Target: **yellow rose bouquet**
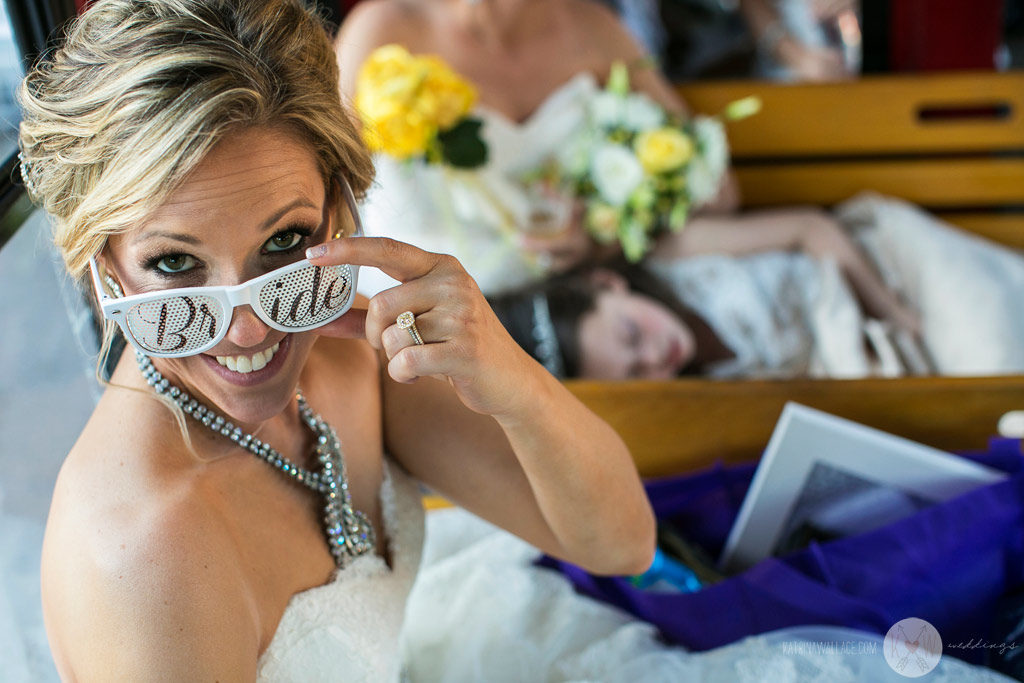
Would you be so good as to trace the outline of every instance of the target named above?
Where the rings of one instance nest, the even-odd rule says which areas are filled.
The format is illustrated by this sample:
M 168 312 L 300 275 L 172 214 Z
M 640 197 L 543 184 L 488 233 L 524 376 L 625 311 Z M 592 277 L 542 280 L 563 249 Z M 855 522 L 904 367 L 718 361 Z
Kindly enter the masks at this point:
M 401 160 L 421 159 L 427 163 L 445 164 L 458 168 L 476 168 L 487 161 L 487 148 L 480 135 L 481 121 L 468 115 L 476 102 L 477 94 L 471 84 L 457 74 L 442 60 L 434 56 L 410 54 L 405 48 L 393 44 L 377 48 L 363 64 L 357 77 L 355 105 L 362 122 L 363 137 L 371 151 L 384 153 Z
M 600 243 L 620 242 L 625 256 L 631 261 L 639 261 L 650 248 L 653 236 L 665 229 L 677 231 L 682 228 L 692 210 L 712 200 L 716 195 L 729 167 L 728 146 L 721 119 L 737 119 L 756 113 L 761 103 L 754 97 L 732 103 L 719 117 L 699 116 L 687 119 L 672 116 L 647 96 L 630 91 L 628 73 L 624 63 L 615 63 L 605 89 L 590 101 L 587 126 L 565 147 L 553 166 L 540 172 L 541 177 L 555 175 L 563 185 L 566 181 L 585 205 L 584 224 L 590 234 Z

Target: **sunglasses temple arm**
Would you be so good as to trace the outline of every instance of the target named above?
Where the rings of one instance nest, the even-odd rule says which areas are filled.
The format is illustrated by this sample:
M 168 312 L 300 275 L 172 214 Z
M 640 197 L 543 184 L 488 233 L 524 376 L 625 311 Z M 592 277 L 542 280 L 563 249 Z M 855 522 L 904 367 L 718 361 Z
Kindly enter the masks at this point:
M 90 259 L 90 267 L 92 279 L 98 302 L 101 306 L 112 298 L 104 290 L 95 257 Z
M 338 179 L 338 183 L 345 200 L 350 210 L 355 226 L 355 230 L 352 236 L 359 237 L 363 236 L 363 229 L 357 204 L 354 195 L 348 182 L 344 176 L 339 174 Z

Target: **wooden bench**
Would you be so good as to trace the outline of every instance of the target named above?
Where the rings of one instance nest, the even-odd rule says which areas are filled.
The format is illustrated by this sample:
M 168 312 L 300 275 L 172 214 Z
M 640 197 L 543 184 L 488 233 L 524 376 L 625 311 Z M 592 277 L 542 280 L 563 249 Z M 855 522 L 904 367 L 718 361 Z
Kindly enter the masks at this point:
M 746 208 L 806 204 L 831 206 L 867 189 L 915 202 L 962 228 L 1008 245 L 1024 248 L 1024 73 L 961 73 L 920 76 L 871 77 L 845 83 L 801 85 L 743 81 L 694 83 L 678 89 L 694 111 L 715 114 L 731 101 L 756 93 L 765 105 L 757 116 L 728 125 L 734 164 Z M 719 460 L 731 463 L 758 458 L 787 400 L 795 401 L 945 450 L 982 449 L 1005 411 L 1024 409 L 1024 376 L 976 378 L 929 377 L 850 380 L 725 381 L 687 378 L 668 382 L 568 382 L 574 394 L 617 429 L 627 443 L 643 476 L 652 477 L 697 470 Z M 427 499 L 430 506 L 444 504 L 439 499 Z
M 733 162 L 746 206 L 750 208 L 796 204 L 833 205 L 867 189 L 911 201 L 963 228 L 1005 244 L 1024 248 L 1024 72 L 992 73 L 871 76 L 849 82 L 822 84 L 777 84 L 752 81 L 706 82 L 681 86 L 678 91 L 695 112 L 716 113 L 732 100 L 756 93 L 763 101 L 762 111 L 753 117 L 728 125 Z

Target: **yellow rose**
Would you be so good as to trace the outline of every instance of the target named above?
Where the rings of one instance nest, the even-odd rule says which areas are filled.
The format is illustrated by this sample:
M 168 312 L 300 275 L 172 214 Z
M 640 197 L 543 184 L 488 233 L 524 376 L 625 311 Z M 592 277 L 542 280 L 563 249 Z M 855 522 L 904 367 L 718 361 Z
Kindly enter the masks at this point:
M 694 155 L 694 145 L 688 136 L 674 128 L 664 127 L 662 128 L 643 132 L 634 140 L 634 149 L 641 164 L 647 173 L 655 175 L 675 170 L 683 166 Z
M 433 56 L 414 56 L 400 45 L 387 45 L 375 50 L 362 65 L 358 74 L 355 104 L 364 125 L 364 139 L 372 151 L 386 153 L 402 159 L 424 154 L 437 132 L 449 128 L 463 118 L 475 103 L 476 93 L 470 84 L 453 71 L 443 60 Z
M 449 128 L 470 111 L 476 102 L 477 94 L 472 86 L 449 67 L 443 60 L 431 55 L 419 58 L 425 68 L 426 74 L 419 97 L 424 100 L 422 107 L 418 106 L 425 115 L 428 111 L 440 130 Z
M 423 154 L 430 140 L 435 133 L 435 129 L 425 119 L 414 112 L 396 112 L 395 115 L 371 120 L 364 118 L 363 137 L 372 152 L 383 152 L 402 160 Z

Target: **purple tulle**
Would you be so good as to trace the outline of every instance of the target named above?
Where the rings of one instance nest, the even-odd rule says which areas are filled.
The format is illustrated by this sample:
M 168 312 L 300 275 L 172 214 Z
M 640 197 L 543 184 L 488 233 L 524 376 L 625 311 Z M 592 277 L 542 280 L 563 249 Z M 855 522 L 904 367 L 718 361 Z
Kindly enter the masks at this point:
M 643 592 L 622 578 L 593 576 L 576 566 L 544 556 L 538 564 L 562 571 L 581 592 L 619 607 L 657 626 L 667 640 L 697 651 L 719 647 L 746 636 L 801 624 L 824 624 L 850 627 L 883 634 L 898 620 L 914 616 L 931 622 L 946 644 L 989 639 L 997 607 L 1005 594 L 1024 586 L 1024 461 L 1019 440 L 995 439 L 988 451 L 964 456 L 1010 474 L 1007 480 L 980 488 L 867 533 L 812 545 L 783 557 L 766 559 L 744 572 L 695 593 L 675 594 Z M 705 471 L 646 483 L 655 514 L 718 558 L 754 473 L 755 464 L 724 467 L 719 464 Z M 982 650 L 957 651 L 959 658 L 980 663 Z

